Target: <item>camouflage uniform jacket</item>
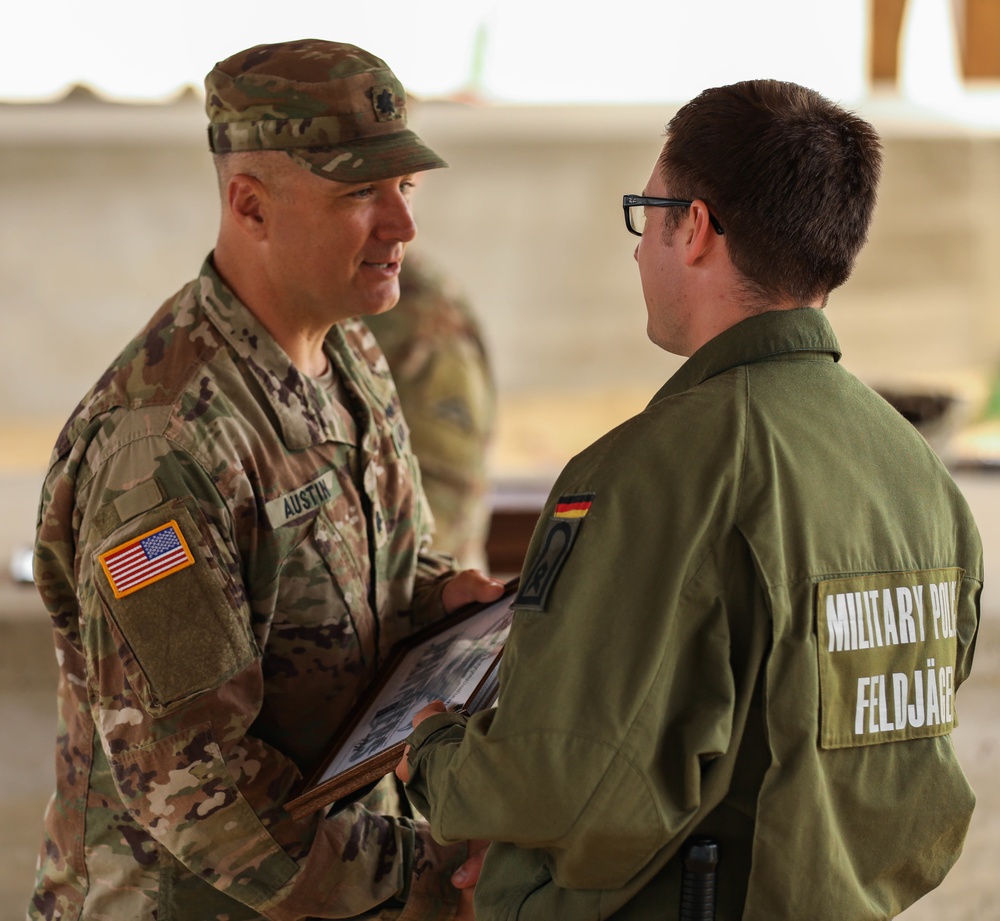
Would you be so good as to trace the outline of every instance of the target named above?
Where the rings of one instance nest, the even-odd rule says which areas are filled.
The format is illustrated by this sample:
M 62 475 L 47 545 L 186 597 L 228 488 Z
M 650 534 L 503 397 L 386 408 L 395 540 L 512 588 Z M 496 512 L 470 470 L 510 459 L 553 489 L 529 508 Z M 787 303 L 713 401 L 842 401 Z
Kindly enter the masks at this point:
M 462 853 L 435 845 L 422 825 L 352 806 L 335 816 L 293 821 L 281 806 L 320 757 L 395 642 L 441 614 L 440 590 L 450 565 L 426 552 L 428 516 L 388 366 L 367 329 L 353 321 L 333 327 L 325 348 L 351 399 L 351 414 L 291 364 L 277 344 L 206 263 L 199 277 L 164 305 L 83 400 L 57 441 L 41 501 L 34 577 L 53 619 L 60 671 L 57 791 L 46 815 L 46 835 L 30 918 L 188 921 L 354 917 L 450 918 L 456 893 L 446 880 Z
M 423 487 L 435 519 L 434 549 L 454 556 L 462 566 L 486 569 L 486 540 L 491 519 L 487 455 L 495 420 L 495 388 L 479 325 L 468 303 L 422 261 L 408 253 L 400 277 L 400 300 L 390 312 L 364 318 L 386 356 L 394 378 L 421 472 Z

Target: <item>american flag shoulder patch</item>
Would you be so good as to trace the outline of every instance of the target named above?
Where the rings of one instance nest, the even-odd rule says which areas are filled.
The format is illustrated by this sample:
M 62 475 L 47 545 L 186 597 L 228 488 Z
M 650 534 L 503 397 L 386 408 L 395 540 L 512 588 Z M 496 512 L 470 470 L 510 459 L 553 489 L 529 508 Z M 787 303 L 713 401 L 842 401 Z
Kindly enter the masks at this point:
M 99 560 L 117 599 L 124 597 L 187 567 L 193 565 L 195 561 L 176 521 L 172 520 L 100 555 Z

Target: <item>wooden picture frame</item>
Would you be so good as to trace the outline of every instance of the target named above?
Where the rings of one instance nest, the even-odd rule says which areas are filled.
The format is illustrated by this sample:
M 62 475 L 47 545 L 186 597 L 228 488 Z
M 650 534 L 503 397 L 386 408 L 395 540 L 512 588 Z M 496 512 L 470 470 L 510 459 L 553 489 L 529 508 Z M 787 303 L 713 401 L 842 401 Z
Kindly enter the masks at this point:
M 506 583 L 503 596 L 494 603 L 468 605 L 404 641 L 395 648 L 380 676 L 335 739 L 323 763 L 307 781 L 304 790 L 284 806 L 296 820 L 329 805 L 340 808 L 355 800 L 383 777 L 393 771 L 403 755 L 413 716 L 432 700 L 443 700 L 449 707 L 470 715 L 495 705 L 499 689 L 499 664 L 513 615 L 513 604 L 518 583 L 516 578 Z

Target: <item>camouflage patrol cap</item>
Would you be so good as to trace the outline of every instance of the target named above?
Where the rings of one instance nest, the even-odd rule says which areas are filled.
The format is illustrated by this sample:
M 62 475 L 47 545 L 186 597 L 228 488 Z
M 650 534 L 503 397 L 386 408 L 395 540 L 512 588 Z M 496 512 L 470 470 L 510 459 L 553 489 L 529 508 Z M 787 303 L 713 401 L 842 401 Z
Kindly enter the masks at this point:
M 321 177 L 348 182 L 368 182 L 448 166 L 407 127 L 405 90 L 385 62 L 355 45 L 310 39 L 254 46 L 218 63 L 206 77 L 206 109 L 209 119 L 209 146 L 213 152 L 283 150 L 297 162 Z

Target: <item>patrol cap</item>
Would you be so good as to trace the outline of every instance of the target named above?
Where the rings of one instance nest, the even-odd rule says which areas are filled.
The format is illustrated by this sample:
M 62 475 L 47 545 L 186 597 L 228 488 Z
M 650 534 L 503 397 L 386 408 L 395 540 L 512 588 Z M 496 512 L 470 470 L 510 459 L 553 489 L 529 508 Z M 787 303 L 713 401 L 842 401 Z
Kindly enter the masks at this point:
M 214 153 L 241 151 L 284 150 L 298 163 L 321 177 L 348 182 L 369 182 L 449 165 L 425 145 L 407 125 L 405 90 L 385 62 L 355 45 L 311 39 L 256 45 L 216 64 L 205 80 L 209 146 Z

